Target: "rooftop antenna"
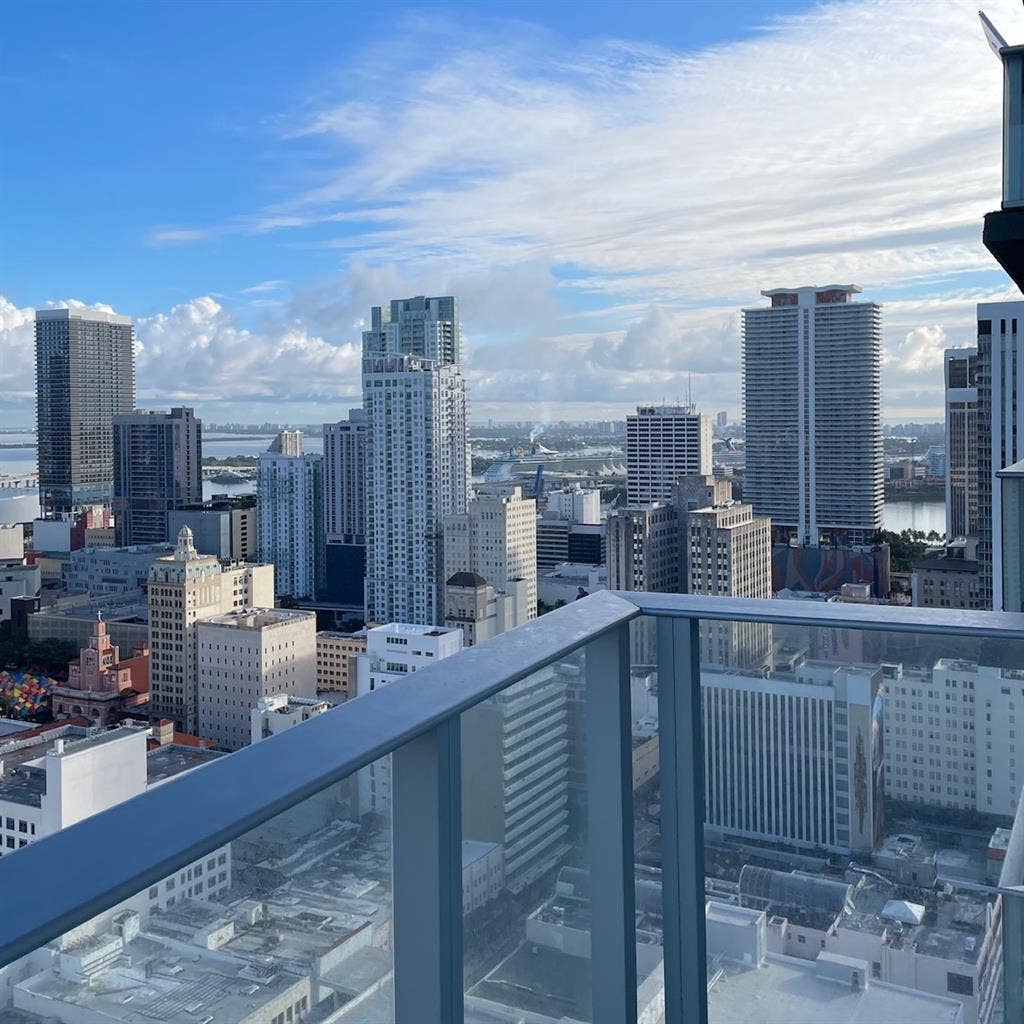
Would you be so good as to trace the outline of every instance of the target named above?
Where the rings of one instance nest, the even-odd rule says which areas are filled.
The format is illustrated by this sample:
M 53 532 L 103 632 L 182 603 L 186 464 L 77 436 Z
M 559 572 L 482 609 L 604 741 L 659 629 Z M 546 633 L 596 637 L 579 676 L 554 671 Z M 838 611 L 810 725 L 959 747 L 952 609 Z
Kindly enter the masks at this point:
M 688 372 L 688 406 L 692 406 L 692 372 Z

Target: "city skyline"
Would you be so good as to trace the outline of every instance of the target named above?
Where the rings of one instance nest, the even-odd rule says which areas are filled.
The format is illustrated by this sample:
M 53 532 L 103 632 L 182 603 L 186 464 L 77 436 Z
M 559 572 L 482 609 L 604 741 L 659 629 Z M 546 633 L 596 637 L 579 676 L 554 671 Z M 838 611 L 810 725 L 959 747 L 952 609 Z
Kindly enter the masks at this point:
M 979 219 L 998 184 L 998 66 L 983 49 L 972 4 L 916 8 L 861 2 L 815 7 L 789 3 L 733 6 L 727 25 L 706 5 L 688 5 L 688 19 L 663 18 L 644 5 L 629 24 L 603 7 L 585 36 L 562 15 L 530 4 L 515 13 L 530 42 L 530 57 L 507 42 L 507 7 L 456 21 L 444 7 L 430 20 L 397 14 L 394 47 L 411 58 L 383 84 L 375 64 L 383 24 L 368 18 L 345 52 L 353 73 L 340 85 L 333 60 L 318 46 L 278 97 L 261 93 L 243 119 L 224 80 L 207 78 L 208 120 L 183 123 L 176 150 L 202 145 L 209 170 L 204 201 L 172 189 L 159 205 L 124 179 L 142 165 L 161 182 L 151 158 L 167 141 L 157 128 L 141 132 L 120 168 L 104 164 L 108 192 L 134 188 L 130 212 L 93 210 L 89 223 L 106 252 L 86 267 L 38 249 L 41 224 L 12 209 L 7 266 L 0 296 L 0 383 L 9 397 L 0 426 L 29 421 L 31 311 L 72 296 L 132 316 L 138 329 L 139 405 L 188 404 L 203 418 L 262 419 L 287 408 L 289 421 L 334 421 L 359 393 L 359 336 L 366 309 L 389 294 L 459 294 L 467 333 L 466 371 L 477 417 L 532 420 L 618 417 L 638 402 L 680 399 L 692 373 L 693 399 L 703 406 L 740 409 L 738 309 L 755 301 L 760 287 L 806 280 L 859 280 L 886 309 L 882 416 L 890 422 L 942 418 L 942 349 L 972 344 L 974 303 L 1010 297 L 1010 286 L 980 245 Z M 34 129 L 70 73 L 88 95 L 112 89 L 110 78 L 75 53 L 47 56 L 54 81 L 31 98 L 42 72 L 31 41 L 40 30 L 29 10 L 17 13 L 34 65 L 11 67 L 14 85 L 26 94 L 14 135 Z M 38 189 L 51 188 L 53 217 L 66 221 L 85 181 L 56 188 L 33 160 L 34 177 L 7 164 L 11 206 L 38 208 Z M 160 42 L 143 14 L 122 26 L 141 56 L 157 59 L 181 29 L 163 23 Z M 466 169 L 444 167 L 426 117 L 458 129 Z M 914 97 L 892 124 L 860 116 L 877 106 L 879 89 Z M 390 124 L 400 132 L 408 166 L 375 175 Z M 278 35 L 283 53 L 314 34 L 311 13 Z M 615 180 L 574 163 L 580 149 L 605 152 Z M 822 80 L 833 97 L 834 125 L 814 117 Z M 1006 1 L 988 10 L 1012 34 L 1020 13 Z M 278 25 L 272 12 L 253 20 L 257 50 Z M 724 150 L 743 154 L 724 181 L 712 174 Z M 151 102 L 186 103 L 160 85 L 150 83 L 146 95 Z M 84 26 L 62 7 L 84 43 L 104 25 Z M 233 167 L 252 159 L 253 182 L 239 182 Z M 441 208 L 459 210 L 458 222 L 439 231 Z M 571 41 L 576 60 L 545 61 Z M 801 173 L 775 173 L 793 154 Z M 589 196 L 607 195 L 607 209 L 593 209 Z M 86 160 L 102 138 L 84 139 Z M 209 30 L 231 52 L 221 25 Z

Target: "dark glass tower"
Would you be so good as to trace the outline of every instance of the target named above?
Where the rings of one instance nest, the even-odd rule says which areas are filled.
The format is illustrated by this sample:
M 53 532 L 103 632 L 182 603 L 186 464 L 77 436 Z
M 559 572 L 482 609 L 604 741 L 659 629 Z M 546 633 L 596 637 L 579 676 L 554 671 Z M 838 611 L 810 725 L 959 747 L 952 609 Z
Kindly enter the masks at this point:
M 129 318 L 92 310 L 55 309 L 37 311 L 35 327 L 36 355 L 38 452 L 40 500 L 44 517 L 55 518 L 91 503 L 111 503 L 113 483 L 113 416 L 132 412 L 134 400 L 133 324 Z

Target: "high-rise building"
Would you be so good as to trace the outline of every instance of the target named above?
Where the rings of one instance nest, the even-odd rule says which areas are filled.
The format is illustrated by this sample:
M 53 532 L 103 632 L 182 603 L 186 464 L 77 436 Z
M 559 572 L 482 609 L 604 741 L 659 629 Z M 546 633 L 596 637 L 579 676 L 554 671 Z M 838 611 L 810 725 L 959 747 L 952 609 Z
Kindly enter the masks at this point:
M 273 564 L 275 569 L 275 594 L 297 598 L 312 598 L 318 595 L 322 580 L 324 554 L 323 475 L 323 457 L 319 454 L 290 455 L 267 452 L 259 456 L 257 470 L 257 524 L 260 562 Z
M 1024 458 L 1024 432 L 1018 432 L 1018 407 L 1024 403 L 1024 386 L 1018 368 L 1024 365 L 1024 302 L 980 303 L 977 308 L 978 324 L 977 387 L 978 404 L 977 427 L 979 592 L 983 607 L 1002 610 L 1002 514 L 998 473 Z
M 366 459 L 368 428 L 367 417 L 361 409 L 349 410 L 348 419 L 323 425 L 324 466 L 325 559 L 323 597 L 333 603 L 362 609 L 365 600 L 364 585 L 366 561 Z
M 263 699 L 281 695 L 313 699 L 316 694 L 316 617 L 314 612 L 268 608 L 238 608 L 224 614 L 200 621 L 196 626 L 198 681 L 198 725 L 200 736 L 214 740 L 219 749 L 236 750 L 251 742 L 252 712 Z
M 45 518 L 60 517 L 86 504 L 111 502 L 114 470 L 112 423 L 115 416 L 130 413 L 134 407 L 133 323 L 128 317 L 92 310 L 53 309 L 37 311 L 35 325 L 37 401 L 37 434 L 40 502 Z
M 640 506 L 660 501 L 672 501 L 673 484 L 682 476 L 696 474 L 710 474 L 712 470 L 712 423 L 709 415 L 697 412 L 695 406 L 638 406 L 637 413 L 626 417 L 627 502 L 631 506 Z
M 523 498 L 521 486 L 492 484 L 480 486 L 464 512 L 447 515 L 444 519 L 444 578 L 446 582 L 456 573 L 467 572 L 479 574 L 497 591 L 503 591 L 509 581 L 525 580 L 527 595 L 526 606 L 522 609 L 527 620 L 536 617 L 537 589 L 537 563 L 536 500 Z
M 977 365 L 978 349 L 974 348 L 946 349 L 944 356 L 945 410 L 945 466 L 946 536 L 949 541 L 959 537 L 976 536 L 978 532 L 978 406 Z
M 672 502 L 675 507 L 678 527 L 679 573 L 678 592 L 685 593 L 689 591 L 690 582 L 689 573 L 689 513 L 693 510 L 719 506 L 732 501 L 733 495 L 732 483 L 729 479 L 710 475 L 696 474 L 679 478 L 674 486 Z
M 182 526 L 188 526 L 193 533 L 195 546 L 201 553 L 212 554 L 225 561 L 249 561 L 256 558 L 258 549 L 256 499 L 254 495 L 229 496 L 223 495 L 206 502 L 194 504 L 168 513 L 168 537 L 176 537 Z
M 767 518 L 754 516 L 752 505 L 731 501 L 723 505 L 688 511 L 688 593 L 716 596 L 767 599 L 772 598 L 772 558 L 771 523 Z M 772 645 L 772 627 L 766 623 L 736 622 L 704 622 L 701 627 L 702 664 L 755 668 L 768 663 Z
M 272 607 L 274 600 L 273 565 L 232 565 L 223 568 L 216 556 L 199 554 L 194 547 L 190 530 L 185 526 L 179 534 L 174 554 L 155 560 L 150 570 L 148 592 L 150 667 L 150 700 L 148 709 L 152 717 L 173 719 L 180 731 L 195 734 L 198 722 L 198 670 L 196 622 L 240 608 Z
M 444 593 L 443 520 L 446 515 L 465 512 L 468 498 L 468 434 L 465 383 L 460 370 L 461 329 L 455 297 L 420 297 L 392 301 L 389 308 L 373 307 L 370 330 L 363 333 L 363 380 L 364 408 L 368 420 L 366 617 L 371 620 L 435 624 L 442 621 Z
M 302 431 L 285 429 L 279 431 L 267 450 L 272 453 L 296 457 L 303 455 L 303 436 Z
M 117 546 L 162 543 L 168 540 L 169 513 L 202 500 L 202 465 L 201 424 L 191 408 L 178 407 L 167 412 L 139 411 L 114 417 L 113 425 L 114 478 L 113 505 Z
M 743 361 L 746 438 L 745 499 L 753 504 L 756 515 L 770 517 L 776 539 L 813 547 L 825 542 L 841 547 L 869 543 L 881 527 L 884 496 L 881 420 L 881 306 L 852 300 L 861 290 L 856 284 L 764 290 L 772 305 L 743 310 Z

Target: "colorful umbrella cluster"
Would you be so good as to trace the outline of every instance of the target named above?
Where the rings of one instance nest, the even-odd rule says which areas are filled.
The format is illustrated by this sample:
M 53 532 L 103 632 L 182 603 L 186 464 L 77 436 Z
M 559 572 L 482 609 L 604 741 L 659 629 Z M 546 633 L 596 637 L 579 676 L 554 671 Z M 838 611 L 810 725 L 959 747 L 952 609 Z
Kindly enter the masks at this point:
M 43 675 L 36 675 L 27 671 L 0 671 L 0 695 L 11 700 L 11 707 L 8 713 L 11 717 L 29 718 L 41 711 L 55 680 Z

